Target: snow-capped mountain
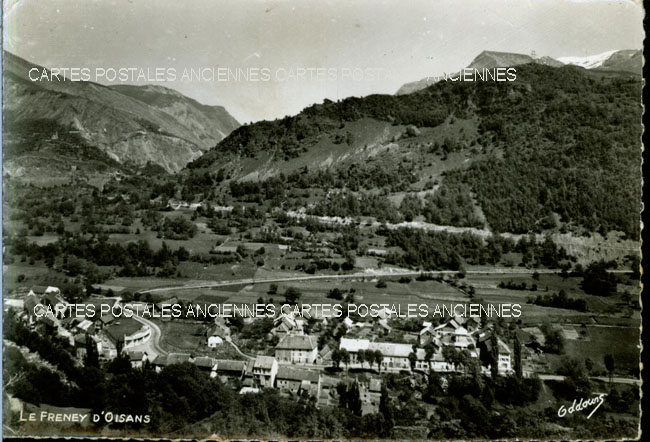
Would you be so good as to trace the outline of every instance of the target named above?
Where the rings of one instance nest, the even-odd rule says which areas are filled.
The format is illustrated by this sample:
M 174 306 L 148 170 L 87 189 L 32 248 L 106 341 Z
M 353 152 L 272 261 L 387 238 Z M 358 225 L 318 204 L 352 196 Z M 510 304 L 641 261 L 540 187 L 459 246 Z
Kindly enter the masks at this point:
M 626 71 L 640 74 L 642 69 L 642 52 L 639 50 L 613 50 L 590 56 L 580 57 L 570 56 L 572 57 L 561 57 L 557 59 L 562 63 L 579 66 L 588 69 L 599 69 L 613 71 Z
M 613 50 L 612 51 L 602 52 L 604 53 L 588 56 L 582 57 L 576 56 L 560 57 L 556 59 L 565 64 L 575 65 L 589 69 L 597 68 L 603 65 L 603 63 L 611 57 L 614 53 L 619 51 Z

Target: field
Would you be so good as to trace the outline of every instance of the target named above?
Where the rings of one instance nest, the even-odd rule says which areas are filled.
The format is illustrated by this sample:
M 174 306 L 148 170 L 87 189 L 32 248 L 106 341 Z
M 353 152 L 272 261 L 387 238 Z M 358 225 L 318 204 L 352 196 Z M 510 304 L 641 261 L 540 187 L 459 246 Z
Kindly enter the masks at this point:
M 208 348 L 206 344 L 205 332 L 209 322 L 200 323 L 195 321 L 192 322 L 175 320 L 169 321 L 155 321 L 162 331 L 162 337 L 160 343 L 163 348 L 169 352 L 184 353 L 189 353 L 195 356 L 203 355 L 223 359 L 239 359 L 239 356 L 230 344 L 225 343 L 215 348 Z
M 604 362 L 605 355 L 610 354 L 615 358 L 615 374 L 623 376 L 633 375 L 638 376 L 639 368 L 639 355 L 640 351 L 639 342 L 640 332 L 639 328 L 631 327 L 597 326 L 589 325 L 585 327 L 575 327 L 581 335 L 581 339 L 565 340 L 565 354 L 573 357 L 577 357 L 581 360 L 591 359 L 600 370 L 605 371 Z M 548 355 L 553 368 L 557 367 L 561 358 L 556 355 Z
M 475 287 L 477 296 L 489 302 L 518 302 L 526 306 L 525 322 L 535 322 L 546 316 L 550 319 L 562 321 L 571 321 L 578 317 L 590 318 L 596 316 L 599 322 L 608 318 L 629 318 L 630 310 L 624 306 L 620 295 L 605 297 L 589 295 L 580 288 L 581 278 L 575 277 L 564 278 L 556 274 L 542 274 L 536 279 L 531 275 L 482 275 L 470 274 L 463 280 Z M 557 293 L 563 289 L 570 298 L 586 300 L 588 312 L 583 313 L 573 310 L 543 307 L 525 303 L 541 295 L 548 295 Z M 506 283 L 511 282 L 516 285 L 526 283 L 527 290 L 514 290 L 498 287 L 501 282 Z M 635 288 L 631 285 L 620 285 L 619 292 L 634 292 Z M 538 288 L 534 291 L 530 289 L 534 284 Z
M 132 233 L 128 234 L 111 234 L 110 240 L 116 243 L 123 244 L 132 241 L 144 240 L 148 241 L 153 250 L 158 250 L 162 246 L 163 240 L 171 249 L 176 249 L 181 246 L 185 248 L 191 253 L 198 253 L 207 254 L 222 237 L 211 233 L 204 233 L 201 228 L 194 237 L 187 240 L 175 240 L 159 238 L 156 232 L 150 231 L 141 226 L 138 219 L 130 229 L 134 232 L 136 228 L 140 228 L 141 234 Z M 164 215 L 169 217 L 169 214 Z M 175 216 L 182 216 L 180 214 Z
M 37 263 L 31 265 L 26 262 L 15 262 L 12 264 L 5 264 L 3 267 L 3 279 L 2 284 L 4 293 L 10 293 L 14 291 L 21 292 L 27 292 L 32 285 L 54 285 L 68 279 L 64 275 Z M 23 280 L 21 282 L 17 281 L 19 277 Z

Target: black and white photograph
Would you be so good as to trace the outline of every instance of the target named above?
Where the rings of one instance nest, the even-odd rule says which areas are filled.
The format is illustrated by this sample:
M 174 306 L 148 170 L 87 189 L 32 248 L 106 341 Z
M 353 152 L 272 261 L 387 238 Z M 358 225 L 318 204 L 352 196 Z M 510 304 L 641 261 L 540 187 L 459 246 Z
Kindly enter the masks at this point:
M 10 440 L 42 438 L 208 440 L 641 440 L 642 259 L 644 4 L 638 0 L 2 0 L 2 237 L 2 437 Z

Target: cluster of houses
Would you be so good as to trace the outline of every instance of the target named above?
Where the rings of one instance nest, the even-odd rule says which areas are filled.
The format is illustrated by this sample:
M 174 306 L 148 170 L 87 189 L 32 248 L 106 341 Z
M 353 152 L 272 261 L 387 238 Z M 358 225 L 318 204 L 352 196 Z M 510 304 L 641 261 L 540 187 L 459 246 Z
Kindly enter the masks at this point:
M 204 356 L 195 357 L 189 354 L 147 355 L 142 346 L 151 338 L 151 330 L 146 324 L 133 318 L 115 317 L 111 314 L 74 317 L 51 312 L 63 311 L 67 304 L 57 287 L 34 286 L 21 301 L 7 299 L 5 304 L 18 309 L 30 326 L 42 328 L 67 340 L 76 348 L 78 357 L 83 356 L 91 339 L 101 358 L 108 360 L 115 357 L 120 349 L 126 353 L 134 367 L 139 367 L 149 359 L 157 371 L 170 364 L 188 362 L 225 381 L 236 381 L 242 392 L 255 392 L 262 388 L 275 388 L 288 393 L 309 395 L 317 398 L 321 397 L 322 367 L 333 365 L 344 350 L 347 355 L 343 362 L 346 368 L 377 368 L 382 372 L 438 371 L 449 372 L 461 370 L 446 354 L 445 349 L 450 347 L 482 362 L 486 371 L 491 360 L 480 355 L 493 355 L 496 341 L 499 373 L 506 374 L 513 372 L 513 349 L 499 337 L 492 338 L 493 330 L 488 327 L 483 328 L 475 318 L 457 316 L 438 324 L 424 322 L 419 332 L 412 333 L 412 342 L 389 342 L 381 337 L 392 333 L 388 314 L 373 321 L 355 321 L 347 316 L 338 326 L 346 329 L 336 348 L 326 345 L 319 350 L 318 336 L 305 333 L 306 325 L 305 320 L 290 313 L 282 313 L 275 318 L 270 335 L 278 340 L 270 355 L 259 355 L 247 361 L 225 360 Z M 210 349 L 218 346 L 231 339 L 231 331 L 225 319 L 217 317 L 205 331 L 205 344 Z M 543 337 L 538 329 L 518 330 L 519 340 L 528 348 L 538 344 Z M 100 312 L 99 305 L 119 302 L 119 298 L 93 295 L 85 302 L 97 304 L 96 312 Z M 46 306 L 47 314 L 37 315 L 38 306 Z
M 370 354 L 382 354 L 377 366 L 383 371 L 406 371 L 415 370 L 454 371 L 458 369 L 452 362 L 445 359 L 443 349 L 447 347 L 452 347 L 459 351 L 466 351 L 469 356 L 480 360 L 480 353 L 492 354 L 492 330 L 488 328 L 480 329 L 480 323 L 476 319 L 457 316 L 435 326 L 429 322 L 424 322 L 415 343 L 384 342 L 377 339 L 367 339 L 362 336 L 374 336 L 380 333 L 388 333 L 391 329 L 386 318 L 371 322 L 356 323 L 349 318 L 344 318 L 343 325 L 349 330 L 357 328 L 362 330 L 354 338 L 342 337 L 339 342 L 338 350 L 345 350 L 350 357 L 346 362 L 347 367 L 362 368 L 374 365 L 365 355 Z M 302 319 L 295 318 L 288 314 L 282 314 L 275 319 L 274 327 L 271 333 L 281 338 L 275 348 L 275 356 L 280 362 L 303 365 L 332 363 L 332 350 L 328 345 L 319 351 L 317 337 L 304 334 Z M 512 373 L 512 350 L 501 338 L 497 337 L 498 370 L 502 374 Z M 424 350 L 433 343 L 433 351 Z
M 372 321 L 356 321 L 347 316 L 336 326 L 344 329 L 336 347 L 325 345 L 319 349 L 319 337 L 305 332 L 308 328 L 305 320 L 290 313 L 282 313 L 274 318 L 273 326 L 267 338 L 272 338 L 278 344 L 265 355 L 249 356 L 247 360 L 220 359 L 183 353 L 174 353 L 161 355 L 147 354 L 142 345 L 149 341 L 152 332 L 146 324 L 135 319 L 104 314 L 91 317 L 59 314 L 67 304 L 57 287 L 35 285 L 23 299 L 5 299 L 5 307 L 16 309 L 28 325 L 66 339 L 74 346 L 78 357 L 83 357 L 89 345 L 95 345 L 101 358 L 107 360 L 115 358 L 121 349 L 136 369 L 148 362 L 158 371 L 171 364 L 189 363 L 239 390 L 241 394 L 256 393 L 265 388 L 275 388 L 286 394 L 313 397 L 319 405 L 330 404 L 336 400 L 336 387 L 342 380 L 337 377 L 328 376 L 323 368 L 342 362 L 350 370 L 343 381 L 358 382 L 364 412 L 375 412 L 378 407 L 381 387 L 381 377 L 362 369 L 377 367 L 380 372 L 403 372 L 422 371 L 452 372 L 461 370 L 445 350 L 451 348 L 481 362 L 484 372 L 489 373 L 489 364 L 494 359 L 481 356 L 498 354 L 498 373 L 508 374 L 513 372 L 513 349 L 489 327 L 481 327 L 481 323 L 474 318 L 457 316 L 438 324 L 423 321 L 421 329 L 408 333 L 408 338 L 398 342 L 388 342 L 392 331 L 389 313 Z M 226 319 L 217 317 L 204 332 L 206 348 L 215 348 L 231 340 L 231 330 Z M 537 327 L 517 329 L 517 337 L 526 352 L 540 351 L 545 338 Z M 100 288 L 103 295 L 91 295 L 85 303 L 97 305 L 96 312 L 101 304 L 117 304 L 120 298 L 105 296 L 119 292 L 119 287 Z M 47 314 L 36 315 L 39 306 L 45 307 Z M 320 318 L 323 325 L 327 326 L 327 318 Z M 341 353 L 346 353 L 345 361 L 340 359 Z
M 91 296 L 85 301 L 86 305 L 94 305 L 92 309 L 87 309 L 84 313 L 70 314 L 69 304 L 63 297 L 59 288 L 52 286 L 33 286 L 25 297 L 21 299 L 7 299 L 4 307 L 14 309 L 29 326 L 67 341 L 76 351 L 77 357 L 82 357 L 86 353 L 89 340 L 95 345 L 100 358 L 108 360 L 117 357 L 118 348 L 126 350 L 145 344 L 151 337 L 150 327 L 131 317 L 121 316 L 117 317 L 110 313 L 101 314 L 103 305 L 111 307 L 119 302 L 119 298 L 113 297 Z
M 188 363 L 194 364 L 201 370 L 213 377 L 238 389 L 240 394 L 253 394 L 258 393 L 263 389 L 274 388 L 287 395 L 306 396 L 313 398 L 318 406 L 332 405 L 338 403 L 336 387 L 340 382 L 357 382 L 359 389 L 364 414 L 377 412 L 379 404 L 382 382 L 381 378 L 364 374 L 352 374 L 344 380 L 326 375 L 317 367 L 294 366 L 283 361 L 279 361 L 277 357 L 260 355 L 245 361 L 240 360 L 220 359 L 204 356 L 194 357 L 184 352 L 157 356 L 152 363 L 153 367 L 158 371 L 171 364 Z M 139 367 L 146 356 L 139 352 L 131 354 L 131 362 L 134 367 Z

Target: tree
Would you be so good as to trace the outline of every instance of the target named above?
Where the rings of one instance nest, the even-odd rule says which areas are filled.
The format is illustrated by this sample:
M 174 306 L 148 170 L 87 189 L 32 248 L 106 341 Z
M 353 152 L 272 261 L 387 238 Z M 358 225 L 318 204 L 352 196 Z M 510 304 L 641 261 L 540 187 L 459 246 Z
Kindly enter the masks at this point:
M 381 351 L 379 350 L 375 350 L 374 353 L 374 359 L 376 362 L 378 366 L 378 371 L 381 372 L 381 365 L 383 361 L 384 357 Z
M 564 338 L 561 331 L 547 323 L 544 323 L 541 328 L 543 334 L 545 338 L 545 346 L 546 350 L 553 353 L 562 354 L 564 351 Z
M 521 349 L 521 343 L 518 334 L 515 333 L 514 348 L 514 368 L 516 376 L 521 379 L 523 374 L 522 372 Z
M 429 370 L 430 373 L 432 369 L 431 361 L 433 357 L 438 350 L 438 347 L 436 343 L 432 340 L 431 340 L 424 346 L 425 354 L 425 358 L 427 362 Z
M 241 244 L 237 246 L 236 250 L 236 254 L 240 256 L 242 259 L 247 257 L 248 256 L 248 252 L 246 248 Z
M 331 360 L 332 358 L 332 363 L 339 369 L 340 365 L 342 358 L 341 350 L 337 348 L 332 351 Z
M 357 360 L 363 369 L 363 365 L 366 360 L 366 350 L 362 350 L 359 350 L 357 354 Z
M 497 335 L 493 330 L 490 338 L 491 352 L 491 362 L 490 366 L 492 379 L 496 379 L 498 375 L 499 348 L 498 344 L 499 344 Z
M 335 287 L 328 292 L 327 297 L 332 299 L 341 300 L 343 299 L 343 293 L 340 289 Z
M 84 360 L 84 365 L 87 367 L 99 367 L 99 356 L 96 344 L 88 333 L 85 337 L 86 341 L 85 345 L 86 353 Z
M 358 383 L 355 380 L 348 388 L 346 392 L 346 407 L 356 416 L 361 416 L 362 410 L 362 402 L 360 396 L 360 392 Z
M 565 377 L 561 394 L 568 398 L 575 397 L 579 394 L 588 394 L 591 388 L 589 378 L 585 366 L 578 359 L 563 356 L 556 373 Z
M 417 359 L 416 353 L 412 352 L 410 352 L 408 356 L 408 358 L 410 365 L 412 371 L 415 370 Z
M 442 349 L 442 356 L 446 363 L 454 366 L 455 369 L 455 363 L 456 359 L 455 355 L 457 351 L 455 347 L 445 345 Z
M 375 355 L 374 351 L 370 350 L 368 350 L 364 352 L 364 357 L 365 359 L 369 364 L 371 370 L 375 361 Z
M 608 354 L 604 356 L 604 362 L 606 369 L 609 373 L 609 377 L 610 385 L 612 384 L 613 377 L 613 373 L 615 369 L 615 364 L 614 357 L 610 354 Z
M 300 292 L 297 288 L 293 287 L 288 287 L 285 292 L 284 297 L 285 295 L 285 299 L 288 304 L 293 304 L 297 303 L 301 296 Z
M 383 429 L 382 434 L 386 436 L 390 434 L 390 431 L 394 425 L 393 410 L 388 393 L 388 391 L 385 385 L 382 385 L 380 399 L 379 408 L 379 412 L 384 418 L 386 428 Z
M 340 352 L 340 358 L 341 362 L 345 364 L 347 369 L 350 362 L 350 356 L 349 352 L 345 349 L 341 349 Z
M 615 293 L 617 288 L 618 278 L 616 274 L 608 272 L 608 269 L 613 265 L 602 260 L 600 261 L 589 264 L 583 273 L 583 279 L 581 286 L 584 291 L 589 294 L 604 296 L 608 296 Z

